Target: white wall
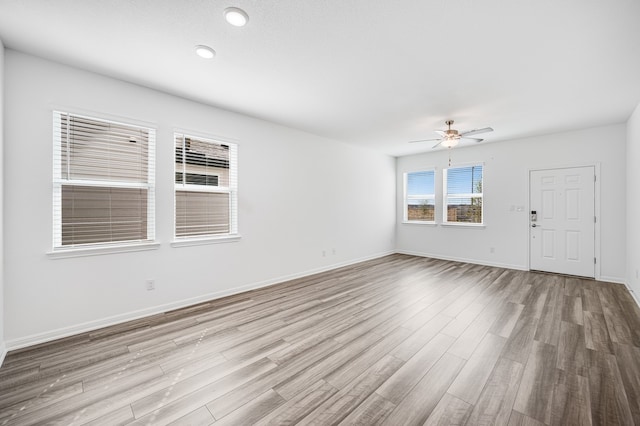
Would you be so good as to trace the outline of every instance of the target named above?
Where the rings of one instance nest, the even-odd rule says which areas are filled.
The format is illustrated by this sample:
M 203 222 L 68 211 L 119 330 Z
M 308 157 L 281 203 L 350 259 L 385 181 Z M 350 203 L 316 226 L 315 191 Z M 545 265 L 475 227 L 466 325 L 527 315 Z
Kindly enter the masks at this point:
M 6 223 L 5 326 L 7 346 L 14 348 L 224 294 L 392 252 L 395 227 L 395 160 L 391 157 L 222 110 L 9 50 L 6 54 L 5 187 Z M 50 259 L 46 254 L 52 248 L 52 107 L 67 107 L 155 123 L 157 128 L 157 238 L 162 244 L 159 250 L 65 259 Z M 173 132 L 174 126 L 239 142 L 239 221 L 241 242 L 177 248 L 169 247 L 173 233 Z M 145 279 L 156 279 L 156 291 L 145 291 Z
M 528 188 L 529 170 L 559 166 L 588 165 L 600 163 L 601 212 L 600 216 L 601 250 L 598 256 L 600 264 L 600 279 L 623 282 L 625 274 L 625 126 L 620 124 L 577 131 L 498 143 L 490 143 L 450 150 L 452 165 L 484 161 L 484 218 L 486 227 L 482 229 L 438 226 L 428 226 L 402 223 L 402 173 L 409 171 L 415 171 L 425 167 L 435 166 L 440 179 L 436 185 L 436 199 L 442 195 L 441 182 L 441 171 L 448 166 L 447 150 L 429 152 L 422 154 L 397 158 L 397 251 L 518 269 L 528 269 Z M 517 212 L 517 206 L 524 206 L 523 211 Z M 516 211 L 511 211 L 512 206 L 516 206 Z
M 0 367 L 6 353 L 4 327 L 5 322 L 4 291 L 4 266 L 3 249 L 4 245 L 3 232 L 3 196 L 4 176 L 3 167 L 4 163 L 3 158 L 4 136 L 3 117 L 4 119 L 4 53 L 4 45 L 0 39 Z
M 627 284 L 633 292 L 637 301 L 640 300 L 640 223 L 637 218 L 640 218 L 640 188 L 637 183 L 640 183 L 640 103 L 630 118 L 627 123 L 627 182 L 628 182 L 626 195 L 627 203 L 627 275 Z

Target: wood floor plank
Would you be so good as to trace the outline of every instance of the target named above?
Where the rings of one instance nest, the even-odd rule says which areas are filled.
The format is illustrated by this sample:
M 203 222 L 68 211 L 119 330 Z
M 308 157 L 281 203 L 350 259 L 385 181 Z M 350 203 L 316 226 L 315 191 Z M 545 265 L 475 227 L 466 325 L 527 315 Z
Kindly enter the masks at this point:
M 456 317 L 466 311 L 469 307 L 480 295 L 483 289 L 485 289 L 487 284 L 483 279 L 489 274 L 488 270 L 481 272 L 466 271 L 468 272 L 455 279 L 461 285 L 456 290 L 457 297 L 440 312 L 445 316 Z
M 271 425 L 296 424 L 304 417 L 336 393 L 339 390 L 324 381 L 325 380 L 321 380 L 317 383 L 308 387 L 303 391 L 296 395 L 262 418 L 252 423 L 256 426 L 261 425 Z
M 398 254 L 394 254 L 231 296 L 81 334 L 9 353 L 0 369 L 0 426 L 105 424 L 184 425 L 235 424 L 374 424 L 559 425 L 640 424 L 640 309 L 624 285 L 536 272 L 520 271 Z
M 616 285 L 612 287 L 613 293 L 618 303 L 619 310 L 628 326 L 630 333 L 630 339 L 633 346 L 640 347 L 640 305 L 638 305 L 633 297 L 625 287 L 621 285 Z
M 213 424 L 215 420 L 209 411 L 205 407 L 201 407 L 195 410 L 188 414 L 168 424 L 168 426 L 207 426 Z
M 338 425 L 365 426 L 373 426 L 383 424 L 385 418 L 392 412 L 396 405 L 375 393 L 373 393 L 361 404 L 342 421 Z
M 475 405 L 503 349 L 506 339 L 487 332 L 485 337 L 466 363 L 448 390 L 448 393 L 472 405 Z
M 437 314 L 430 320 L 412 334 L 392 351 L 393 355 L 405 361 L 406 361 L 416 354 L 421 348 L 441 331 L 453 318 L 441 314 Z
M 522 364 L 516 362 L 505 358 L 500 358 L 490 376 L 477 402 L 474 406 L 466 425 L 472 426 L 477 425 L 489 425 L 502 426 L 508 424 L 512 409 L 519 386 L 524 368 Z
M 640 348 L 628 345 L 616 344 L 615 351 L 618 369 L 619 370 L 627 397 L 634 419 L 640 419 Z
M 525 276 L 525 283 L 530 284 L 530 291 L 522 302 L 525 307 L 521 315 L 522 318 L 533 319 L 533 318 L 540 319 L 545 305 L 551 284 L 546 281 L 547 275 L 535 273 Z
M 588 426 L 592 425 L 591 410 L 591 403 L 589 389 L 589 382 L 587 378 L 573 373 L 567 373 L 563 371 L 559 371 L 557 376 L 558 378 L 554 386 L 551 424 L 560 426 L 571 425 L 575 425 Z
M 570 296 L 581 297 L 582 293 L 583 284 L 582 286 L 582 280 L 578 278 L 572 278 L 568 277 L 565 279 L 564 292 L 564 296 Z
M 623 344 L 634 345 L 634 335 L 628 322 L 624 311 L 621 307 L 615 295 L 614 290 L 608 287 L 600 287 L 597 291 L 601 302 L 608 332 L 610 337 L 613 342 Z M 635 345 L 640 347 L 640 341 Z
M 532 317 L 521 317 L 517 322 L 512 332 L 507 341 L 503 350 L 502 356 L 524 365 L 527 360 L 533 344 L 535 334 L 539 319 Z
M 70 385 L 61 387 L 50 387 L 48 386 L 41 390 L 39 394 L 35 395 L 30 391 L 26 393 L 18 392 L 12 395 L 5 396 L 0 402 L 0 424 L 3 419 L 14 415 L 26 410 L 32 410 L 44 407 L 66 399 L 72 396 L 77 395 L 83 392 L 83 386 L 82 382 L 77 382 Z
M 404 323 L 420 313 L 427 307 L 422 303 L 415 303 L 407 307 L 400 305 L 401 311 L 389 319 L 381 323 L 374 328 L 376 329 L 371 331 L 384 336 L 393 331 Z
M 594 312 L 584 311 L 584 322 L 585 344 L 587 348 L 596 351 L 609 353 L 613 353 L 613 346 L 606 323 L 604 315 Z
M 152 356 L 147 358 L 143 355 L 137 358 L 135 356 L 120 368 L 116 369 L 110 369 L 102 371 L 96 371 L 91 374 L 87 374 L 82 382 L 84 391 L 88 391 L 102 387 L 107 387 L 116 382 L 124 377 L 157 365 L 157 362 L 165 358 L 165 356 Z M 169 343 L 165 346 L 171 350 L 166 351 L 162 351 L 162 355 L 167 355 L 174 351 L 169 348 L 176 348 L 173 344 Z M 155 348 L 160 348 L 162 345 Z
M 602 309 L 599 297 L 596 290 L 586 288 L 582 288 L 582 293 L 583 311 L 587 311 L 595 313 L 602 313 Z
M 271 413 L 287 401 L 271 388 L 265 392 L 241 407 L 216 421 L 216 426 L 230 426 L 255 424 L 260 421 L 264 420 L 266 416 Z M 208 412 L 208 408 L 202 407 Z
M 567 373 L 571 373 L 586 376 L 587 374 L 587 356 L 584 330 L 582 326 L 569 322 L 562 321 L 561 326 L 561 332 L 559 341 L 557 362 L 556 367 Z
M 616 356 L 609 354 L 605 354 L 602 358 L 598 366 L 589 368 L 589 373 L 588 380 L 593 424 L 602 425 L 629 425 L 634 424 L 633 415 L 629 406 L 629 402 L 617 364 Z
M 486 303 L 475 302 L 471 304 L 442 330 L 442 333 L 453 337 L 458 338 L 480 314 L 486 308 Z
M 171 386 L 166 389 L 161 389 L 132 403 L 132 407 L 137 418 L 183 397 L 220 380 L 227 378 L 227 383 L 234 383 L 261 371 L 265 368 L 270 369 L 277 366 L 267 358 L 261 358 L 240 362 L 233 360 L 220 363 L 203 363 L 202 366 L 198 365 L 195 370 L 182 369 L 166 374 L 166 377 L 171 378 Z
M 297 375 L 317 362 L 324 359 L 333 353 L 341 347 L 338 343 L 331 339 L 327 339 L 320 344 L 302 353 L 284 364 L 280 364 L 278 368 L 261 375 L 253 380 L 243 384 L 209 402 L 207 406 L 214 416 L 214 417 L 219 418 L 223 417 L 269 389 Z M 304 384 L 309 384 L 305 380 Z
M 506 307 L 506 303 L 496 303 L 498 304 L 488 305 L 476 319 L 456 340 L 448 351 L 452 354 L 464 359 L 469 359 L 472 354 L 491 328 L 496 320 L 501 317 Z
M 409 336 L 410 331 L 401 327 L 399 327 L 374 344 L 332 371 L 330 373 L 323 375 L 324 380 L 339 389 L 343 389 L 359 376 L 365 370 L 382 358 Z
M 511 414 L 509 421 L 508 426 L 545 426 L 545 423 L 539 421 L 525 415 L 514 410 Z
M 128 394 L 145 395 L 145 391 L 151 393 L 158 389 L 166 387 L 170 381 L 157 366 L 124 378 L 105 389 L 101 388 L 75 395 L 39 409 L 24 411 L 16 418 L 17 424 L 26 425 L 39 424 L 56 421 L 61 424 L 76 422 L 81 418 L 88 421 L 107 414 L 114 409 L 118 409 L 125 405 L 122 401 L 122 396 Z
M 583 315 L 582 298 L 579 296 L 569 296 L 565 295 L 563 299 L 562 316 L 561 318 L 563 321 L 570 322 L 581 325 L 584 325 Z
M 121 355 L 109 358 L 101 358 L 93 357 L 94 363 L 80 365 L 72 363 L 66 365 L 66 369 L 60 370 L 53 368 L 42 371 L 37 366 L 37 371 L 24 377 L 16 379 L 13 375 L 0 379 L 0 400 L 7 396 L 15 393 L 15 385 L 20 384 L 21 391 L 31 388 L 36 394 L 40 393 L 44 383 L 48 386 L 53 383 L 56 387 L 65 386 L 78 381 L 83 381 L 88 377 L 96 377 L 102 374 L 112 374 L 113 370 L 125 365 L 135 371 L 139 367 L 145 369 L 153 365 L 154 361 L 162 358 L 169 353 L 163 348 L 158 347 L 144 352 L 141 357 L 123 350 Z M 101 351 L 103 346 L 96 346 L 95 351 Z M 48 350 L 44 357 L 49 358 Z M 87 354 L 86 348 L 81 353 Z
M 337 393 L 327 400 L 299 422 L 298 425 L 318 425 L 335 424 L 342 421 L 346 417 L 375 391 L 383 383 L 403 365 L 402 361 L 388 354 L 366 370 Z M 390 407 L 396 407 L 392 403 Z
M 404 323 L 403 322 L 403 327 L 407 328 L 414 331 L 420 328 L 437 315 L 441 313 L 469 289 L 458 283 L 453 283 L 452 288 L 441 292 L 438 297 L 434 298 L 432 303 L 424 310 Z
M 406 424 L 423 424 L 431 414 L 442 397 L 464 365 L 464 360 L 447 352 L 440 359 L 400 402 L 384 421 L 383 424 L 391 426 Z
M 555 366 L 557 357 L 557 350 L 555 346 L 537 341 L 534 341 L 530 355 L 524 370 L 519 389 L 514 405 L 515 410 L 541 422 L 549 424 L 551 420 L 551 416 L 553 397 L 553 391 L 556 380 L 556 370 Z
M 273 389 L 288 400 L 295 396 L 299 389 L 303 389 L 311 384 L 316 382 L 328 373 L 341 367 L 341 366 L 381 340 L 381 336 L 372 333 L 368 333 L 358 337 L 327 356 L 313 365 L 276 385 Z
M 438 403 L 424 425 L 427 426 L 449 426 L 464 425 L 469 417 L 471 411 L 472 405 L 447 393 L 446 393 Z
M 508 339 L 511 335 L 524 308 L 524 305 L 510 302 L 507 302 L 504 307 L 502 314 L 495 322 L 489 331 L 494 334 Z
M 104 415 L 91 421 L 84 423 L 83 426 L 99 426 L 103 425 L 116 426 L 123 426 L 128 424 L 134 420 L 134 416 L 130 406 L 128 405 L 118 409 L 111 411 Z M 196 426 L 195 422 L 192 426 Z
M 559 285 L 553 285 L 548 293 L 546 303 L 545 303 L 540 317 L 534 338 L 537 341 L 557 346 L 560 334 L 560 326 L 562 317 L 564 300 L 563 286 Z
M 411 392 L 413 387 L 436 365 L 455 340 L 453 337 L 439 334 L 434 338 L 409 360 L 377 390 L 378 394 L 394 404 L 399 404 L 407 394 Z
M 222 377 L 215 377 L 211 378 L 206 375 L 198 375 L 194 380 L 172 383 L 172 385 L 137 401 L 131 405 L 137 420 L 134 424 L 146 424 L 150 422 L 154 424 L 167 424 L 247 382 L 278 366 L 266 358 L 263 359 L 229 374 L 221 373 Z
M 531 292 L 532 286 L 524 283 L 524 276 L 515 276 L 511 283 L 518 283 L 514 286 L 516 287 L 512 292 L 507 298 L 506 300 L 511 303 L 520 304 L 524 306 L 524 302 L 527 298 Z M 519 271 L 523 274 L 525 272 Z

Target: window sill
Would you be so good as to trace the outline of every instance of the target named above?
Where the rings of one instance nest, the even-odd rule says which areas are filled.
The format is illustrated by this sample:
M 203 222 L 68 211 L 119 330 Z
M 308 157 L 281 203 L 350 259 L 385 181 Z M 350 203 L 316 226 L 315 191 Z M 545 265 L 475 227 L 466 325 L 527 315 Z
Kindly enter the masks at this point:
M 402 224 L 411 225 L 420 225 L 435 226 L 438 224 L 434 221 L 403 221 Z
M 464 223 L 452 223 L 448 222 L 450 223 L 441 223 L 441 226 L 448 227 L 458 227 L 471 228 L 484 229 L 485 225 L 484 224 Z
M 175 240 L 170 243 L 171 247 L 177 247 L 175 248 L 192 246 L 213 244 L 228 243 L 237 242 L 241 239 L 241 235 L 237 234 L 229 235 L 215 237 L 193 238 L 189 238 L 179 239 Z
M 55 259 L 79 257 L 130 252 L 153 250 L 158 249 L 161 244 L 157 242 L 122 244 L 110 246 L 82 247 L 56 249 L 50 252 L 47 252 L 47 256 L 51 259 Z

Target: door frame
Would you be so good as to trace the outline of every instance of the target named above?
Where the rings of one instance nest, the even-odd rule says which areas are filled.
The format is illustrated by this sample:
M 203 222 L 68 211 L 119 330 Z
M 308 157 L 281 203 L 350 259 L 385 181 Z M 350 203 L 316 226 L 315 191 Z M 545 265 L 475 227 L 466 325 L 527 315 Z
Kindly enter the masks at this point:
M 531 230 L 529 216 L 531 209 L 531 172 L 535 171 L 552 170 L 583 167 L 593 167 L 595 175 L 594 190 L 594 213 L 596 217 L 596 221 L 594 224 L 594 253 L 596 260 L 594 271 L 594 280 L 601 280 L 601 234 L 600 230 L 601 226 L 600 189 L 601 176 L 600 172 L 601 162 L 596 162 L 592 163 L 584 163 L 570 164 L 550 165 L 535 167 L 530 167 L 527 171 L 527 207 L 526 211 L 527 237 L 527 269 L 531 271 Z

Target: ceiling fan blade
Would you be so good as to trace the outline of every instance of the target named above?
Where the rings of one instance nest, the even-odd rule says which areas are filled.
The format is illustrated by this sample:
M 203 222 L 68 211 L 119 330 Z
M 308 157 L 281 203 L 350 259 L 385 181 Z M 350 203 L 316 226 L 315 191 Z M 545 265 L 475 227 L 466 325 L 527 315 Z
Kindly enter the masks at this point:
M 446 133 L 445 131 L 437 130 L 433 131 L 442 137 L 445 137 Z
M 444 140 L 440 140 L 439 142 L 432 147 L 432 149 L 434 149 L 439 146 L 441 145 Z
M 487 128 L 475 129 L 471 130 L 460 133 L 460 136 L 464 137 L 479 134 L 493 131 L 493 128 L 489 127 L 485 127 Z
M 410 143 L 429 142 L 430 141 L 441 141 L 441 139 L 439 138 L 434 138 L 436 139 L 431 139 L 419 140 L 409 141 L 409 143 Z
M 481 142 L 485 139 L 475 138 L 471 138 L 463 136 L 464 137 L 460 137 L 462 138 L 460 139 L 471 140 L 477 143 L 480 142 Z

